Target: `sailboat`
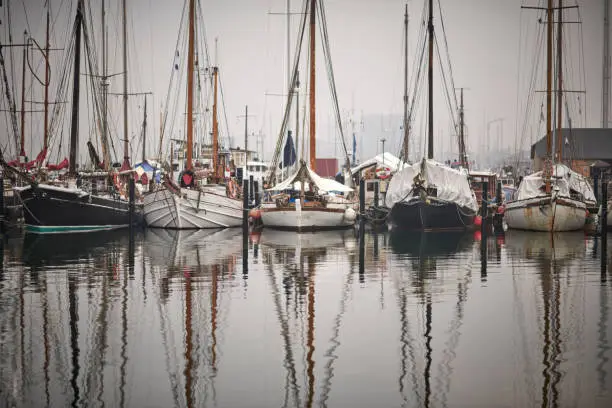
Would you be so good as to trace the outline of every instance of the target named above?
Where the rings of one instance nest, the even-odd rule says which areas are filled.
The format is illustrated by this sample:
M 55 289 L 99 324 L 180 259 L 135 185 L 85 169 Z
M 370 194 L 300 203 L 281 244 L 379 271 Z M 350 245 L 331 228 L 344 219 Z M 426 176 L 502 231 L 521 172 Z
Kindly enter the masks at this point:
M 189 25 L 187 67 L 187 111 L 186 130 L 187 138 L 186 149 L 187 149 L 185 170 L 180 174 L 180 185 L 176 184 L 171 178 L 164 177 L 161 188 L 155 190 L 144 195 L 144 218 L 147 226 L 157 228 L 180 229 L 192 229 L 238 227 L 242 225 L 243 215 L 243 204 L 239 197 L 237 182 L 231 179 L 224 185 L 219 182 L 225 179 L 223 172 L 225 164 L 220 163 L 218 136 L 217 111 L 217 93 L 218 67 L 212 67 L 214 86 L 213 125 L 212 174 L 213 184 L 198 185 L 192 161 L 194 144 L 193 137 L 195 46 L 195 0 L 187 0 L 189 4 Z
M 272 194 L 269 200 L 263 202 L 261 206 L 261 218 L 265 227 L 301 231 L 346 228 L 352 226 L 356 220 L 355 201 L 348 198 L 354 189 L 334 180 L 322 178 L 316 172 L 316 159 L 315 62 L 315 43 L 317 4 L 319 8 L 324 32 L 326 32 L 322 0 L 308 0 L 305 5 L 308 12 L 303 15 L 299 45 L 301 43 L 308 16 L 309 20 L 310 70 L 309 119 L 309 165 L 304 159 L 300 159 L 296 171 L 284 180 L 268 189 L 268 193 Z M 293 92 L 289 92 L 285 115 L 269 177 L 270 185 L 275 180 L 278 161 L 293 96 Z M 293 89 L 297 83 L 299 53 L 295 59 L 292 79 Z M 332 80 L 330 85 L 338 114 L 335 86 Z M 348 165 L 351 165 L 346 148 L 343 142 Z M 328 66 L 331 73 L 331 62 Z M 341 135 L 343 128 L 339 126 Z
M 557 115 L 557 154 L 553 156 L 552 103 L 552 85 L 553 7 L 553 0 L 548 0 L 547 17 L 547 112 L 546 120 L 547 156 L 543 170 L 530 175 L 524 178 L 519 186 L 517 193 L 517 200 L 510 202 L 506 205 L 504 216 L 509 228 L 539 231 L 574 231 L 584 228 L 588 211 L 587 208 L 596 206 L 596 198 L 590 185 L 585 178 L 561 163 L 562 143 L 561 129 L 562 121 L 562 68 L 561 43 L 562 28 L 561 19 L 563 7 L 559 6 L 559 13 L 557 47 L 558 80 L 557 101 L 558 106 Z
M 467 172 L 463 169 L 456 170 L 433 160 L 434 153 L 433 132 L 433 47 L 434 36 L 433 15 L 433 1 L 429 0 L 428 30 L 429 52 L 428 75 L 428 126 L 428 154 L 421 161 L 406 166 L 394 175 L 388 187 L 385 199 L 385 204 L 390 210 L 388 217 L 389 227 L 393 229 L 424 231 L 436 230 L 463 229 L 472 226 L 478 209 L 475 196 L 470 187 Z M 407 149 L 407 138 L 405 138 L 403 149 Z M 404 125 L 406 133 L 408 126 L 406 119 Z M 403 153 L 407 161 L 407 153 Z
M 85 9 L 83 0 L 78 0 L 74 27 L 74 59 L 72 111 L 70 138 L 69 170 L 65 182 L 52 184 L 32 181 L 27 186 L 14 188 L 23 203 L 26 231 L 38 233 L 87 232 L 128 227 L 130 223 L 129 202 L 114 189 L 108 194 L 108 186 L 118 187 L 117 174 L 105 170 L 88 173 L 78 171 L 76 166 L 79 128 L 79 115 L 81 39 L 86 21 L 84 17 Z M 101 166 L 92 144 L 87 144 L 96 167 L 108 166 L 108 162 Z M 89 53 L 90 44 L 86 37 L 85 52 Z M 123 148 L 128 149 L 127 137 Z

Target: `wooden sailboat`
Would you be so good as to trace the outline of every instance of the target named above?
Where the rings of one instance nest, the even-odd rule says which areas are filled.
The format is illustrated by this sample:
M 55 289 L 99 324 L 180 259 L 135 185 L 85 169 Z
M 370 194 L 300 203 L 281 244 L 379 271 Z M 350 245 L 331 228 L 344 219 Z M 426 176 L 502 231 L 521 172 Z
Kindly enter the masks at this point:
M 220 170 L 217 117 L 216 112 L 218 71 L 217 67 L 213 67 L 214 87 L 213 126 L 213 177 L 215 184 L 197 185 L 192 163 L 193 151 L 193 114 L 195 50 L 195 0 L 189 0 L 189 30 L 187 68 L 187 119 L 186 123 L 187 131 L 187 161 L 185 171 L 180 174 L 180 186 L 176 185 L 171 179 L 165 178 L 160 189 L 144 194 L 144 218 L 147 226 L 158 228 L 181 229 L 192 229 L 237 227 L 242 225 L 242 200 L 238 199 L 236 181 L 228 180 L 227 184 L 218 184 L 225 178 Z
M 83 0 L 77 2 L 77 11 L 75 21 L 73 85 L 70 140 L 70 155 L 68 176 L 64 183 L 56 184 L 49 184 L 33 182 L 27 186 L 15 189 L 18 193 L 23 204 L 26 229 L 31 232 L 42 233 L 85 232 L 120 228 L 130 226 L 129 202 L 118 194 L 110 194 L 106 191 L 107 185 L 113 185 L 112 174 L 107 171 L 95 171 L 91 173 L 78 172 L 76 167 L 78 143 L 79 119 L 81 39 L 85 22 L 84 18 L 85 8 Z M 89 145 L 90 151 L 96 156 L 93 145 Z M 45 148 L 47 141 L 45 137 Z
M 553 155 L 552 112 L 552 79 L 553 13 L 553 0 L 548 0 L 547 15 L 547 113 L 546 121 L 547 157 L 543 170 L 528 176 L 523 179 L 517 191 L 517 200 L 510 202 L 506 205 L 504 216 L 509 228 L 539 231 L 572 231 L 584 228 L 589 207 L 595 206 L 596 199 L 589 183 L 580 175 L 561 163 L 562 144 L 561 127 L 561 92 L 562 88 L 561 45 L 561 19 L 558 23 L 558 44 L 557 55 L 559 67 L 558 88 L 558 110 L 557 155 Z M 559 17 L 564 9 L 559 0 Z
M 310 65 L 309 122 L 309 164 L 300 159 L 297 171 L 281 182 L 267 190 L 275 194 L 261 206 L 261 218 L 265 227 L 300 231 L 345 228 L 352 226 L 356 220 L 355 201 L 347 199 L 343 194 L 350 194 L 354 189 L 333 180 L 325 179 L 316 174 L 316 128 L 315 91 L 316 87 L 315 64 L 315 43 L 317 4 L 317 0 L 309 0 L 308 9 L 309 20 L 310 52 L 309 59 Z M 270 169 L 270 181 L 275 181 L 276 163 L 275 159 Z M 300 58 L 296 58 L 292 83 L 297 84 L 297 62 Z M 292 97 L 290 92 L 285 113 L 285 120 L 291 107 Z M 280 131 L 279 142 L 283 141 L 284 129 Z M 280 152 L 279 146 L 283 143 L 278 143 L 276 153 Z M 351 163 L 347 156 L 347 164 Z
M 406 166 L 400 171 L 394 175 L 388 187 L 385 199 L 385 205 L 390 209 L 388 220 L 390 228 L 405 230 L 427 231 L 432 230 L 464 229 L 473 225 L 474 218 L 478 209 L 475 197 L 470 187 L 467 171 L 463 170 L 456 170 L 433 160 L 434 153 L 433 132 L 433 59 L 434 42 L 433 9 L 433 0 L 429 0 L 428 37 L 429 58 L 428 69 L 428 155 L 419 162 Z M 405 137 L 404 146 L 404 156 L 407 161 L 407 137 Z M 404 124 L 406 135 L 409 127 L 408 119 Z

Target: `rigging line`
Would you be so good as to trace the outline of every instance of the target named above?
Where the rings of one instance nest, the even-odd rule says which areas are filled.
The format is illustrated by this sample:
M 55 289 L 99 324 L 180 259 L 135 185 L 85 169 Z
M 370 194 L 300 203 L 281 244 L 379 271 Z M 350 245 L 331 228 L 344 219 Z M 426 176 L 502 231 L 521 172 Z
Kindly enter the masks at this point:
M 334 104 L 334 109 L 341 139 L 343 148 L 344 150 L 347 169 L 350 175 L 350 159 L 345 140 L 344 135 L 339 108 L 339 105 L 334 76 L 327 27 L 324 2 L 319 0 L 318 7 L 321 22 L 320 29 L 323 39 L 323 48 L 326 64 L 329 84 Z
M 5 62 L 3 54 L 1 44 L 0 46 L 0 64 L 2 68 L 2 73 L 3 81 L 5 85 L 5 93 L 9 107 L 10 112 L 8 114 L 10 118 L 11 123 L 13 132 L 13 140 L 15 144 L 15 151 L 18 152 L 19 140 L 19 134 L 17 122 L 16 111 L 16 105 L 14 100 L 12 97 L 6 71 Z
M 220 92 L 221 96 L 221 102 L 222 104 L 225 123 L 226 129 L 226 137 L 228 141 L 228 145 L 227 148 L 231 147 L 232 141 L 231 135 L 229 131 L 229 124 L 227 115 L 227 111 L 225 103 L 223 88 L 223 84 L 221 80 L 221 75 L 218 74 Z
M 582 87 L 585 88 L 586 86 L 586 72 L 585 61 L 584 44 L 583 23 L 583 19 L 580 11 L 580 7 L 577 8 L 578 16 L 578 21 L 580 22 L 579 26 L 580 46 L 580 51 L 582 64 L 580 66 L 582 73 Z M 584 106 L 583 113 L 583 125 L 586 125 L 587 111 L 587 100 L 586 95 L 583 99 Z M 578 4 L 578 1 L 575 3 Z
M 450 89 L 453 95 L 453 99 L 454 103 L 455 111 L 458 111 L 458 105 L 455 85 L 452 70 L 452 66 L 450 62 L 450 58 L 449 49 L 447 41 L 447 35 L 446 37 L 445 27 L 441 5 L 440 0 L 438 0 L 439 11 L 443 37 L 446 54 L 449 71 L 449 75 L 451 84 L 451 88 Z M 442 61 L 439 55 L 440 65 L 442 65 Z
M 185 1 L 183 5 L 183 10 L 181 16 L 181 20 L 179 26 L 179 34 L 176 41 L 174 50 L 175 50 L 173 63 L 171 67 L 170 79 L 166 96 L 166 106 L 162 114 L 162 122 L 160 130 L 159 157 L 160 161 L 162 157 L 163 144 L 163 140 L 165 132 L 167 120 L 169 107 L 170 96 L 175 75 L 175 68 L 174 61 L 176 61 L 178 56 L 177 55 L 180 43 L 181 37 L 180 33 L 185 21 L 186 9 L 187 1 Z
M 267 179 L 271 182 L 276 178 L 276 167 L 278 166 L 281 152 L 283 145 L 285 131 L 286 131 L 290 115 L 292 114 L 291 109 L 293 98 L 293 92 L 288 92 L 281 128 L 277 139 L 273 157 L 272 164 L 268 171 L 269 173 Z M 306 23 L 308 15 L 306 12 L 310 0 L 305 0 L 303 4 L 302 17 L 302 22 L 300 26 L 299 39 L 296 45 L 296 50 L 294 54 L 294 58 L 291 82 L 291 89 L 295 86 L 296 82 L 300 56 L 305 30 Z
M 519 143 L 518 139 L 519 125 L 519 104 L 520 74 L 520 70 L 522 59 L 522 46 L 523 30 L 519 29 L 518 50 L 517 66 L 516 83 L 515 119 L 514 138 L 515 169 L 518 169 L 519 155 Z M 523 23 L 523 15 L 522 11 L 519 15 L 519 27 L 522 27 Z
M 453 111 L 452 101 L 450 95 L 449 90 L 449 86 L 442 64 L 438 64 L 441 75 L 444 94 L 446 97 L 446 101 L 448 105 L 451 121 L 456 132 L 458 126 L 456 120 L 456 111 Z M 440 48 L 439 48 L 436 35 L 434 35 L 434 44 L 437 56 L 439 60 L 441 59 L 440 52 Z

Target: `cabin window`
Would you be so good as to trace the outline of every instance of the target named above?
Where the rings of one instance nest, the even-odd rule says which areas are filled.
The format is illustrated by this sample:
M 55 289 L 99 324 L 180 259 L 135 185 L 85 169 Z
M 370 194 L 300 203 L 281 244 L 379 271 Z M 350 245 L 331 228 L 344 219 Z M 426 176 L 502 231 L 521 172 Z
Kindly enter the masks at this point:
M 373 192 L 374 190 L 374 184 L 376 183 L 367 183 L 366 190 L 368 192 Z

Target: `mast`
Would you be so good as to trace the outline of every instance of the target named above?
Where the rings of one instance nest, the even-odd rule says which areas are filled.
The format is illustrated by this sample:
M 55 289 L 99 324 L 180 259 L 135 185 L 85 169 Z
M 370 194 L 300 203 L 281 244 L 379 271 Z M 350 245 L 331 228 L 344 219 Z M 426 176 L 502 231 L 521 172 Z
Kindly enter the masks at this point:
M 316 81 L 315 66 L 315 37 L 316 29 L 315 25 L 316 9 L 316 0 L 310 0 L 310 47 L 310 112 L 310 168 L 316 172 L 316 141 L 315 137 L 316 131 L 316 118 L 315 97 Z
M 24 31 L 24 37 L 23 60 L 22 71 L 21 108 L 21 129 L 20 152 L 20 162 L 22 157 L 25 161 L 25 81 L 26 69 L 27 47 L 27 31 Z
M 433 117 L 433 60 L 434 50 L 433 45 L 434 37 L 433 14 L 433 1 L 429 0 L 429 7 L 428 28 L 429 40 L 428 49 L 429 53 L 428 72 L 428 100 L 429 98 L 428 107 L 428 159 L 433 159 L 434 153 L 434 140 Z
M 107 48 L 106 43 L 105 0 L 102 0 L 101 4 L 102 10 L 101 9 L 102 39 L 102 117 L 102 132 L 101 143 L 103 156 L 104 170 L 108 170 L 110 165 L 110 155 L 108 147 L 108 107 L 107 103 L 108 97 L 108 78 L 107 55 L 106 56 Z
M 143 134 L 142 139 L 143 137 L 142 156 L 142 162 L 144 163 L 146 160 L 146 139 L 147 119 L 147 99 L 145 95 L 144 113 L 143 130 Z
M 608 116 L 609 114 L 610 90 L 610 32 L 609 28 L 610 8 L 610 4 L 609 0 L 604 0 L 604 25 L 603 58 L 603 77 L 602 110 L 602 128 L 609 128 L 609 121 Z
M 245 140 L 245 169 L 247 164 L 248 158 L 248 105 L 245 105 L 245 134 L 244 132 Z
M 408 163 L 409 147 L 409 135 L 408 112 L 408 4 L 405 5 L 404 26 L 405 43 L 404 56 L 404 109 L 403 128 L 404 132 L 403 151 L 403 159 L 404 163 Z
M 299 146 L 299 88 L 300 84 L 299 79 L 299 71 L 297 71 L 296 74 L 295 94 L 296 102 L 296 116 L 295 139 L 296 159 L 299 163 L 299 151 L 300 153 Z
M 69 163 L 69 175 L 76 176 L 76 166 L 78 143 L 79 108 L 80 82 L 80 64 L 81 42 L 81 32 L 83 16 L 83 0 L 78 0 L 76 17 L 75 22 L 75 40 L 73 86 L 71 122 L 70 144 Z
M 123 103 L 124 122 L 123 126 L 124 134 L 124 161 L 122 166 L 122 170 L 126 170 L 130 168 L 129 159 L 128 128 L 128 99 L 127 86 L 128 82 L 127 61 L 127 31 L 126 24 L 127 26 L 126 0 L 122 0 L 123 18 L 123 87 Z
M 551 119 L 552 77 L 552 47 L 553 25 L 553 0 L 548 0 L 547 13 L 547 79 L 546 102 L 547 106 L 546 121 L 547 160 L 546 168 L 544 173 L 545 177 L 546 193 L 549 194 L 551 190 L 550 178 L 551 174 L 552 145 L 551 124 Z
M 460 119 L 459 147 L 459 149 L 461 166 L 465 167 L 469 171 L 468 161 L 467 161 L 465 144 L 464 125 L 464 112 L 463 91 L 463 88 L 460 89 L 460 109 L 459 113 Z
M 563 83 L 562 56 L 562 32 L 563 10 L 563 0 L 559 0 L 557 35 L 557 109 L 557 162 L 562 163 L 563 158 L 562 153 L 563 143 L 563 139 L 561 131 L 562 127 L 562 113 Z
M 50 5 L 47 3 L 46 22 L 45 59 L 45 76 L 44 99 L 44 128 L 43 151 L 47 152 L 46 151 L 48 147 L 48 110 L 50 73 L 49 60 L 49 55 L 50 43 L 49 39 L 50 13 Z
M 189 0 L 189 32 L 188 45 L 187 76 L 187 158 L 186 169 L 191 170 L 192 166 L 193 144 L 193 88 L 194 66 L 194 38 L 195 34 L 194 31 L 195 9 L 194 0 Z
M 212 154 L 213 164 L 213 174 L 216 182 L 219 178 L 219 165 L 218 161 L 219 155 L 218 130 L 217 109 L 218 82 L 218 67 L 213 67 L 213 78 L 214 84 L 213 99 L 213 144 Z

